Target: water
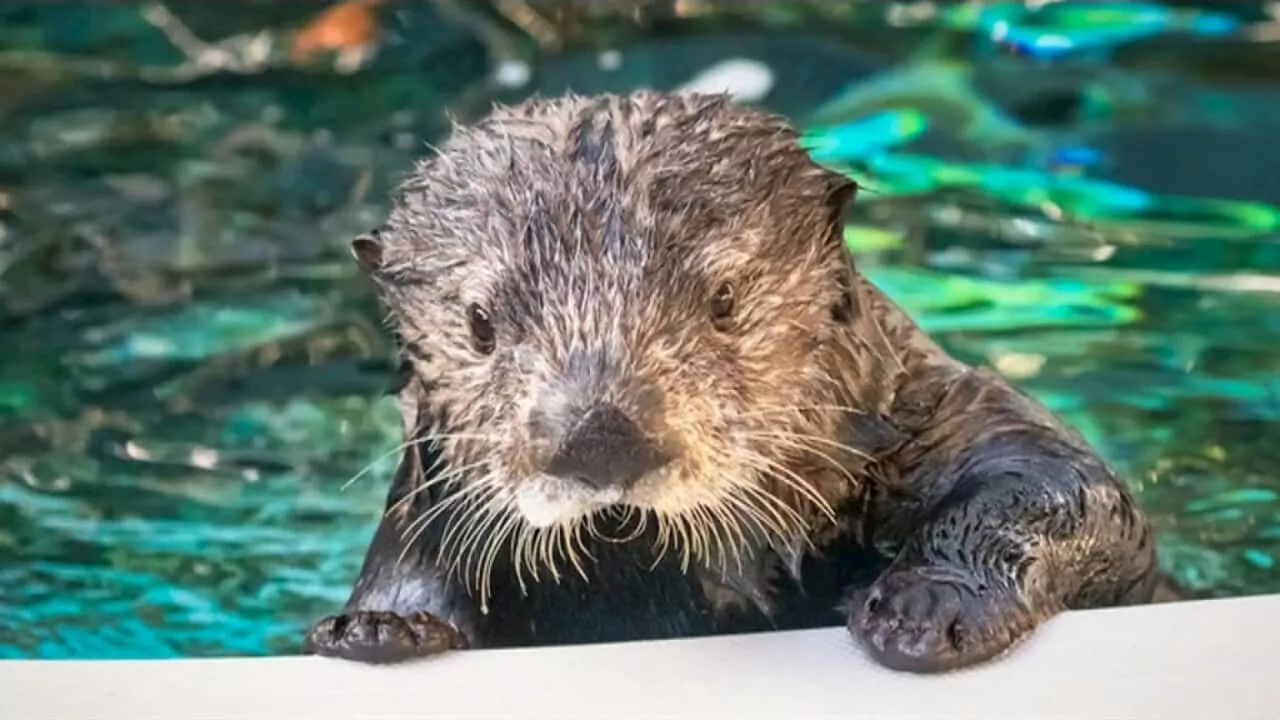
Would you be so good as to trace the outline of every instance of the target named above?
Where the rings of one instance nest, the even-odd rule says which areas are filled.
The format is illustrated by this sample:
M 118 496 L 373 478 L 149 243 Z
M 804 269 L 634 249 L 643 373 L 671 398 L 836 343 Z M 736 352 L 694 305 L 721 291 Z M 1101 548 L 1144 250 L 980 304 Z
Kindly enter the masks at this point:
M 374 223 L 399 172 L 447 127 L 446 111 L 471 119 L 492 101 L 526 94 L 680 86 L 732 60 L 752 71 L 742 87 L 804 126 L 814 155 L 859 177 L 865 186 L 847 236 L 867 273 L 961 359 L 994 365 L 1079 427 L 1126 476 L 1158 528 L 1164 565 L 1188 586 L 1218 597 L 1280 591 L 1280 354 L 1279 143 L 1272 137 L 1280 108 L 1280 31 L 1254 3 L 1212 3 L 1240 27 L 1182 4 L 1173 16 L 1115 4 L 1062 3 L 1053 17 L 981 16 L 962 7 L 925 17 L 922 4 L 835 2 L 824 12 L 757 4 L 736 20 L 712 16 L 640 26 L 613 18 L 571 18 L 540 47 L 508 24 L 504 42 L 489 44 L 426 1 L 381 5 L 376 52 L 361 52 L 361 23 L 334 25 L 349 44 L 336 56 L 289 53 L 290 28 L 304 26 L 325 3 L 312 2 L 169 5 L 199 38 L 224 44 L 180 50 L 145 17 L 172 30 L 172 19 L 152 5 L 17 2 L 0 8 L 0 526 L 0 657 L 162 657 L 293 652 L 305 624 L 343 602 L 380 509 L 399 423 L 384 397 L 389 351 L 372 298 L 345 253 L 346 239 Z M 488 80 L 498 60 L 533 57 L 528 84 L 509 88 Z M 374 469 L 343 491 L 344 481 L 372 463 Z M 521 65 L 508 63 L 501 76 L 519 81 Z

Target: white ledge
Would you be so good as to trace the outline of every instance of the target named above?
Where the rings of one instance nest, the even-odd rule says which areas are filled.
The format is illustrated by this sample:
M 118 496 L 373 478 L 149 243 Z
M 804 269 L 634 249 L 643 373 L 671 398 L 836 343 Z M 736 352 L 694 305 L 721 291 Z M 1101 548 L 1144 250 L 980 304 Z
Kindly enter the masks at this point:
M 1055 619 L 1010 654 L 986 666 L 941 676 L 912 676 L 874 666 L 842 629 L 538 649 L 467 651 L 401 666 L 375 667 L 311 657 L 90 661 L 0 661 L 0 718 L 19 720 L 162 720 L 258 718 L 312 720 L 371 718 L 689 718 L 695 720 L 756 717 L 784 720 L 807 717 L 1017 718 L 1275 720 L 1280 714 L 1280 595 L 1068 613 Z

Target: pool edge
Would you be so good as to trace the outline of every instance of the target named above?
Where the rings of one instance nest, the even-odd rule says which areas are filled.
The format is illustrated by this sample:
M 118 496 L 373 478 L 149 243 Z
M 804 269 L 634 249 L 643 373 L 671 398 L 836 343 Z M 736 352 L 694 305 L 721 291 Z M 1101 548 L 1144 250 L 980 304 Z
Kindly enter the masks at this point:
M 538 649 L 465 652 L 409 665 L 378 668 L 310 657 L 87 661 L 0 661 L 0 718 L 77 720 L 222 718 L 264 718 L 533 717 L 751 717 L 886 716 L 1016 718 L 1054 717 L 1193 718 L 1271 719 L 1280 711 L 1280 594 L 1067 613 L 1049 622 L 1029 640 L 990 665 L 942 676 L 923 677 L 891 672 L 872 664 L 841 628 L 696 639 Z

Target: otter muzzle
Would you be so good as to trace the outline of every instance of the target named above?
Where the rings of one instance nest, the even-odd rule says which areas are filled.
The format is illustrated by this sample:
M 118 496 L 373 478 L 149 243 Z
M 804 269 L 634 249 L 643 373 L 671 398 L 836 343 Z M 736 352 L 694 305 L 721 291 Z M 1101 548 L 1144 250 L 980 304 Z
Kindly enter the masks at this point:
M 560 445 L 548 464 L 546 473 L 579 482 L 596 489 L 627 489 L 643 476 L 670 462 L 672 458 L 657 447 L 623 411 L 610 404 L 599 404 L 589 409 Z

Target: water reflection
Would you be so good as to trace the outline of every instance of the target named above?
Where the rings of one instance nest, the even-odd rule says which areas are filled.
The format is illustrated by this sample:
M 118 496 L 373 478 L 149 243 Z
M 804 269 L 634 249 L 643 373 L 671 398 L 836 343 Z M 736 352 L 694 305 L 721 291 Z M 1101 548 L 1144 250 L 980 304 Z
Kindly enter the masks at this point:
M 1274 439 L 1280 414 L 1280 216 L 1279 145 L 1269 140 L 1280 106 L 1280 68 L 1260 4 L 1171 4 L 1059 3 L 1051 15 L 1029 16 L 1009 2 L 988 4 L 1006 16 L 973 14 L 973 4 L 843 3 L 715 4 L 748 17 L 663 17 L 682 3 L 656 3 L 640 25 L 619 16 L 547 12 L 546 3 L 524 3 L 544 24 L 443 2 L 345 3 L 307 2 L 246 3 L 211 13 L 207 3 L 6 3 L 0 12 L 0 348 L 0 632 L 0 656 L 150 657 L 290 652 L 304 623 L 343 600 L 380 509 L 399 419 L 382 394 L 390 367 L 377 307 L 346 257 L 345 240 L 377 220 L 390 187 L 425 144 L 447 130 L 447 113 L 474 118 L 493 100 L 560 92 L 684 87 L 747 72 L 743 93 L 803 124 L 814 156 L 858 177 L 865 188 L 845 236 L 868 274 L 962 359 L 990 364 L 1063 414 L 1123 470 L 1159 527 L 1164 563 L 1187 584 L 1214 595 L 1280 591 L 1280 483 Z

